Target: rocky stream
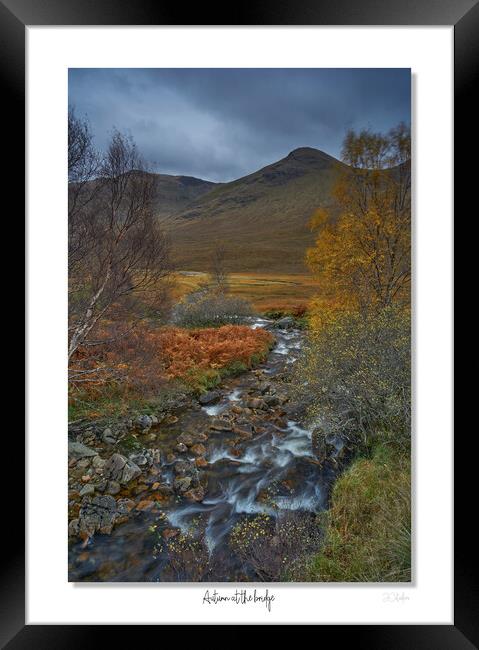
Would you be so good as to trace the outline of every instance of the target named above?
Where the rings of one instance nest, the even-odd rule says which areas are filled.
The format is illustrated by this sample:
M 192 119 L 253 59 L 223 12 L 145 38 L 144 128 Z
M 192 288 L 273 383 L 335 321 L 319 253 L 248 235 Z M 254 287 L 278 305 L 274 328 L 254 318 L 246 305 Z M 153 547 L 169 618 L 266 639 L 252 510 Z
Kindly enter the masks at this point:
M 251 327 L 268 327 L 275 335 L 276 342 L 266 361 L 255 369 L 225 381 L 220 387 L 193 400 L 189 399 L 166 412 L 142 416 L 128 426 L 98 430 L 93 427 L 69 430 L 69 580 L 74 581 L 251 581 L 262 575 L 231 545 L 231 535 L 238 523 L 262 515 L 269 526 L 287 513 L 318 513 L 327 507 L 330 487 L 345 456 L 345 448 L 335 440 L 323 441 L 318 447 L 313 427 L 305 425 L 304 405 L 290 397 L 288 376 L 300 353 L 306 335 L 287 319 L 276 323 L 256 318 Z

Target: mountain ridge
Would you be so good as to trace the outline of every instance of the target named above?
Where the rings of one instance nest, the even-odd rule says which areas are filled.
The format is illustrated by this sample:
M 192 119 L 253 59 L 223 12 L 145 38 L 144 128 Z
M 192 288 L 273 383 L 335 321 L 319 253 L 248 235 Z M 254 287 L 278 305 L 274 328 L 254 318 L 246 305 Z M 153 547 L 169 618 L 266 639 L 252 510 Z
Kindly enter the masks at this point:
M 208 270 L 215 245 L 220 242 L 226 251 L 226 268 L 231 272 L 305 273 L 306 269 L 304 262 L 305 250 L 315 242 L 309 227 L 310 217 L 316 208 L 332 201 L 331 191 L 337 171 L 347 166 L 323 151 L 309 147 L 299 147 L 289 152 L 285 157 L 241 178 L 225 183 L 211 185 L 188 202 L 183 202 L 175 208 L 158 204 L 158 215 L 168 218 L 162 222 L 171 237 L 176 265 L 183 270 Z
M 191 202 L 210 190 L 218 184 L 191 176 L 161 174 L 149 172 L 153 179 L 153 189 L 154 201 L 157 207 L 161 205 L 161 211 L 163 216 L 168 216 L 173 214 L 182 209 Z

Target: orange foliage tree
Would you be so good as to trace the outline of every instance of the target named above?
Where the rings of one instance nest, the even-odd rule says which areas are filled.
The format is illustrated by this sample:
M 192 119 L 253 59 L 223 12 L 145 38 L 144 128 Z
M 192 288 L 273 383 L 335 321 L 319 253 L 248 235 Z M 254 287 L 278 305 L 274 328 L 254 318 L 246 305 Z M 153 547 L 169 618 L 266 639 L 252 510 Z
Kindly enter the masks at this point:
M 307 251 L 307 263 L 321 282 L 321 300 L 333 307 L 345 309 L 364 309 L 372 306 L 385 307 L 399 301 L 408 302 L 411 270 L 410 254 L 411 204 L 410 131 L 403 123 L 385 135 L 365 131 L 348 133 L 343 143 L 342 158 L 347 165 L 340 168 L 334 191 L 335 204 L 333 209 L 320 208 L 313 216 L 310 227 L 317 233 L 316 245 Z

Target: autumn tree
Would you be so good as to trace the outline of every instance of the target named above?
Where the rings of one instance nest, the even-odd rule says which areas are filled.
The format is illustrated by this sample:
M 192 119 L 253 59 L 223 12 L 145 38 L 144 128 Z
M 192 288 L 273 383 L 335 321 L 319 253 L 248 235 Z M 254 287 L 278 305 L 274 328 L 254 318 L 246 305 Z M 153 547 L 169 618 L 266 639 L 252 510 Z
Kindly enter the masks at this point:
M 384 307 L 398 301 L 408 301 L 411 269 L 410 254 L 411 203 L 410 130 L 403 123 L 385 134 L 373 133 L 368 130 L 348 132 L 343 143 L 342 160 L 347 164 L 340 168 L 334 190 L 335 208 L 321 208 L 314 214 L 311 224 L 317 235 L 316 245 L 307 251 L 307 263 L 321 282 L 321 294 L 324 299 L 343 308 L 366 308 L 374 305 Z
M 153 181 L 132 139 L 114 130 L 107 150 L 97 171 L 98 177 L 89 181 L 100 186 L 95 198 L 73 213 L 77 223 L 81 223 L 85 245 L 70 271 L 70 329 L 68 357 L 70 363 L 74 362 L 80 347 L 99 344 L 96 334 L 97 327 L 107 319 L 121 324 L 115 331 L 115 336 L 121 336 L 145 305 L 153 309 L 160 309 L 165 290 L 162 281 L 170 274 L 169 243 L 156 221 L 153 212 Z M 70 374 L 72 380 L 80 381 L 83 374 L 100 371 L 100 367 L 83 368 L 77 364 Z M 70 209 L 76 200 L 74 192 L 70 197 Z

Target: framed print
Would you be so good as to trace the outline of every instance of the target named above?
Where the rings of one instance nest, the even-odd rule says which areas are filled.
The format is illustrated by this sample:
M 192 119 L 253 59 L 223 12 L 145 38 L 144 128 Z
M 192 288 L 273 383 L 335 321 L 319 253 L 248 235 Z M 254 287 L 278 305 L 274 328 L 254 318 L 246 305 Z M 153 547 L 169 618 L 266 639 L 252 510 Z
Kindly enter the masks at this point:
M 12 547 L 4 575 L 4 643 L 11 647 L 83 645 L 91 635 L 137 635 L 139 625 L 242 625 L 321 624 L 326 634 L 372 647 L 468 648 L 479 642 L 475 612 L 477 601 L 466 558 L 474 556 L 462 516 L 453 523 L 452 352 L 453 114 L 455 143 L 471 141 L 465 130 L 474 121 L 470 96 L 477 74 L 478 3 L 430 2 L 408 9 L 389 2 L 380 6 L 316 3 L 240 10 L 234 21 L 225 14 L 187 26 L 174 9 L 143 4 L 2 2 L 2 59 L 11 123 L 20 132 L 21 105 L 26 107 L 27 319 L 26 554 L 16 524 L 6 537 Z M 471 194 L 471 172 L 456 155 L 455 202 Z M 455 493 L 466 494 L 472 460 L 461 455 Z

